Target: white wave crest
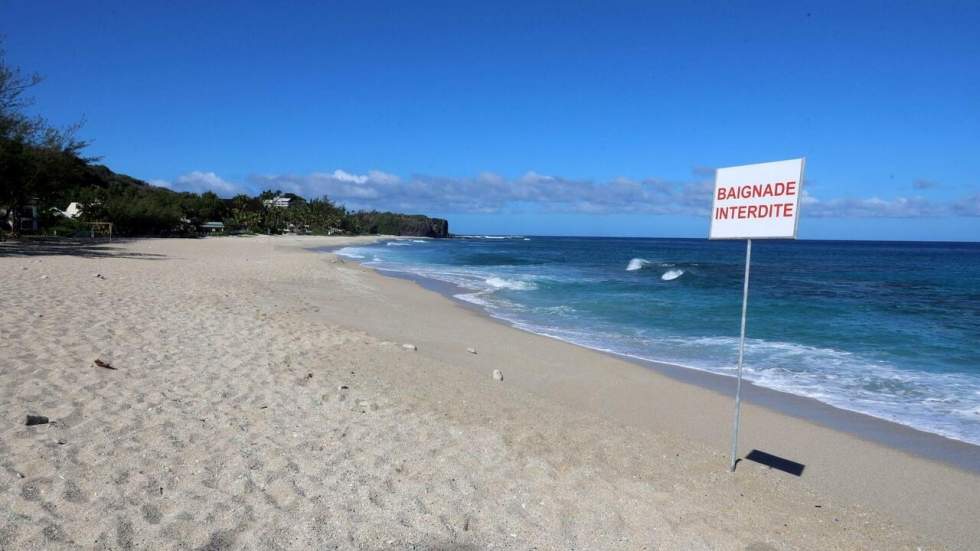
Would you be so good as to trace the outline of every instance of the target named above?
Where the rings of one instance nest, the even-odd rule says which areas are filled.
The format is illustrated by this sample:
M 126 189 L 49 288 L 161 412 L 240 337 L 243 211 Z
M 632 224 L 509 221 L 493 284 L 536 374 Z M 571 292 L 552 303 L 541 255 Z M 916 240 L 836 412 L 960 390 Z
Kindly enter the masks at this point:
M 635 271 L 640 270 L 647 266 L 651 264 L 651 261 L 641 258 L 632 258 L 629 262 L 626 268 L 627 271 Z
M 335 251 L 334 252 L 336 255 L 354 259 L 363 259 L 367 258 L 367 253 L 364 249 L 357 247 L 345 247 Z
M 489 302 L 482 298 L 481 293 L 463 293 L 452 295 L 456 298 L 463 301 L 480 306 L 487 307 L 491 306 Z
M 684 270 L 678 269 L 672 269 L 674 270 L 669 270 L 663 273 L 661 277 L 662 281 L 671 281 L 676 279 L 680 277 L 685 273 Z
M 523 290 L 533 290 L 538 288 L 534 283 L 520 280 L 512 280 L 494 276 L 486 279 L 485 283 L 493 288 L 498 289 Z

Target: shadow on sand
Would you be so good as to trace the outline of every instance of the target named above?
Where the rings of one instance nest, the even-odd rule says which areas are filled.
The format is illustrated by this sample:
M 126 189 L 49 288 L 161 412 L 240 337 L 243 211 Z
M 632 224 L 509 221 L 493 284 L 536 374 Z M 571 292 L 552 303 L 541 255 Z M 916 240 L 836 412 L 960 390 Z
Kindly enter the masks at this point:
M 744 458 L 746 459 L 799 477 L 805 469 L 805 465 L 798 462 L 777 456 L 755 449 L 754 449 Z
M 138 253 L 124 250 L 118 246 L 131 240 L 114 238 L 111 242 L 105 239 L 71 238 L 27 238 L 0 242 L 0 258 L 9 257 L 54 256 L 75 256 L 87 258 L 123 258 L 153 260 L 164 259 L 166 255 L 150 253 Z

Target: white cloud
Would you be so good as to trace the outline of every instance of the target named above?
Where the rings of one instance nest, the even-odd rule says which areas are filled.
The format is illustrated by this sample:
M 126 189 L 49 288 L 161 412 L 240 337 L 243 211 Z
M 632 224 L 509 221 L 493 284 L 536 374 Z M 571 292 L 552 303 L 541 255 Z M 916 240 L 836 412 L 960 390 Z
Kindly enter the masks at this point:
M 208 191 L 212 191 L 220 196 L 229 197 L 244 192 L 243 188 L 236 184 L 223 179 L 213 172 L 192 171 L 192 172 L 179 176 L 172 182 L 161 180 L 151 180 L 150 183 L 157 186 L 166 187 L 175 191 L 185 192 L 202 193 Z
M 953 212 L 961 216 L 980 216 L 980 193 L 977 193 L 963 198 L 953 203 L 952 208 Z
M 657 180 L 636 181 L 624 178 L 602 183 L 544 175 L 531 171 L 515 179 L 508 179 L 494 173 L 483 173 L 474 178 L 449 178 L 418 175 L 404 180 L 394 175 L 378 171 L 356 174 L 337 169 L 331 173 L 319 172 L 306 175 L 259 175 L 248 178 L 252 189 L 278 189 L 309 197 L 327 196 L 352 208 L 368 208 L 465 213 L 481 213 L 523 210 L 542 210 L 550 212 L 576 212 L 595 213 L 618 212 L 663 213 L 707 213 L 711 190 L 710 183 L 697 182 L 673 183 Z
M 874 217 L 895 218 L 936 217 L 952 214 L 951 205 L 933 202 L 921 197 L 884 199 L 878 197 L 862 198 L 840 198 L 823 201 L 811 196 L 805 196 L 801 210 L 804 216 L 854 218 L 870 218 Z
M 403 179 L 396 175 L 375 170 L 360 174 L 338 169 L 331 172 L 316 172 L 306 175 L 255 175 L 248 177 L 244 185 L 226 181 L 213 172 L 194 171 L 176 178 L 173 182 L 158 181 L 150 182 L 180 191 L 213 191 L 225 197 L 244 192 L 256 193 L 268 189 L 294 193 L 309 198 L 326 197 L 351 209 L 373 209 L 409 212 L 471 213 L 530 212 L 606 214 L 650 214 L 708 216 L 713 188 L 713 170 L 696 169 L 691 180 L 683 181 L 619 178 L 604 182 L 569 179 L 530 171 L 519 177 L 510 179 L 491 172 L 484 172 L 472 178 L 454 178 L 418 175 Z M 852 197 L 821 199 L 804 190 L 801 204 L 804 216 L 835 218 L 980 216 L 980 193 L 951 202 L 939 202 L 920 197 Z
M 359 184 L 362 184 L 368 181 L 368 176 L 351 174 L 339 169 L 333 172 L 332 177 L 339 181 L 344 182 L 351 182 Z

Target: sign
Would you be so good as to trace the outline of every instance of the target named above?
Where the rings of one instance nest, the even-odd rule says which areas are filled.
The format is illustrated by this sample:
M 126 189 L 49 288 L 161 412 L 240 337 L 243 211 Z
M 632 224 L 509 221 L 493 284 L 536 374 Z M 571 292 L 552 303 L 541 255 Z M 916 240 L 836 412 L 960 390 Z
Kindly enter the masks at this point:
M 741 393 L 752 243 L 753 238 L 774 239 L 795 239 L 799 215 L 799 204 L 802 191 L 802 180 L 805 158 L 739 166 L 717 169 L 716 174 L 709 239 L 746 239 L 746 250 L 740 335 L 737 364 L 734 419 L 729 470 L 734 473 L 736 467 L 740 418 Z
M 756 238 L 779 239 L 795 239 L 799 214 L 799 204 L 802 191 L 802 180 L 805 160 L 803 158 L 717 169 L 713 200 L 711 225 L 708 239 L 749 239 Z

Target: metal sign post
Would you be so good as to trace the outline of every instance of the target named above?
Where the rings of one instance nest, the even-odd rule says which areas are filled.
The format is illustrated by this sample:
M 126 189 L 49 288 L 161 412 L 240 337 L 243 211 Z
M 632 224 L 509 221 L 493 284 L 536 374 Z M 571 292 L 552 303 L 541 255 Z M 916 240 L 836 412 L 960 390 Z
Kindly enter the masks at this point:
M 737 450 L 740 420 L 740 416 L 742 372 L 745 339 L 750 268 L 752 240 L 748 238 L 746 248 L 745 267 L 743 287 L 743 297 L 741 315 L 741 325 L 737 367 L 737 381 L 736 388 L 734 422 L 731 452 L 730 471 L 734 472 L 737 459 Z
M 742 375 L 744 359 L 749 281 L 751 260 L 752 239 L 796 239 L 804 163 L 804 158 L 717 169 L 709 239 L 746 239 L 746 248 L 740 333 L 738 353 L 734 419 L 729 470 L 734 473 L 737 461 L 740 420 Z

